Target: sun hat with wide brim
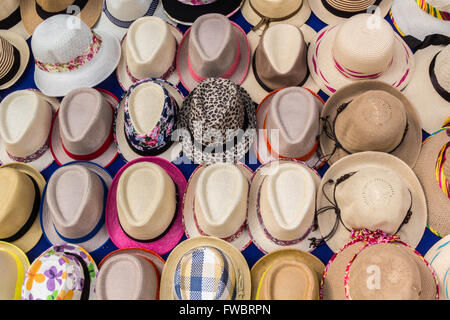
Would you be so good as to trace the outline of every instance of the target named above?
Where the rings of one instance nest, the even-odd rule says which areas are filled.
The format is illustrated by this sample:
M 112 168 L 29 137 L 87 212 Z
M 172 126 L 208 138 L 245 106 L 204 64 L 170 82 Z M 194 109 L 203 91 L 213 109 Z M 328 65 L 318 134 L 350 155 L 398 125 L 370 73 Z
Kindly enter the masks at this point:
M 5 39 L 7 44 L 3 45 L 2 52 L 6 49 L 5 46 L 11 46 L 9 52 L 6 57 L 12 61 L 14 63 L 10 66 L 10 70 L 0 78 L 1 85 L 0 86 L 0 90 L 6 89 L 10 87 L 17 82 L 24 72 L 28 64 L 30 55 L 30 51 L 27 42 L 18 34 L 10 30 L 0 30 L 0 38 Z M 6 55 L 6 51 L 4 52 Z
M 160 294 L 160 300 L 174 300 L 174 283 L 176 270 L 180 259 L 191 250 L 201 247 L 208 247 L 215 248 L 228 257 L 232 263 L 236 275 L 237 283 L 237 298 L 241 300 L 249 300 L 251 296 L 251 277 L 248 265 L 242 253 L 235 247 L 229 243 L 218 238 L 202 236 L 200 237 L 192 238 L 184 241 L 177 245 L 170 254 L 167 260 L 161 277 Z M 203 289 L 208 290 L 208 288 Z
M 13 31 L 18 34 L 26 40 L 30 37 L 30 35 L 25 28 L 22 19 L 20 9 L 20 0 L 2 0 L 0 6 L 0 29 Z
M 430 266 L 432 267 L 436 274 L 437 278 L 439 282 L 439 298 L 442 300 L 450 300 L 450 282 L 448 276 L 450 268 L 450 234 L 437 242 L 428 251 L 425 256 L 425 260 L 429 262 Z
M 2 276 L 9 277 L 15 275 L 15 279 L 10 278 L 2 280 L 2 288 L 0 291 L 0 300 L 21 300 L 21 292 L 23 280 L 28 269 L 30 265 L 29 261 L 26 255 L 22 250 L 15 246 L 11 244 L 6 242 L 0 241 L 0 252 L 1 252 L 7 255 L 9 261 L 5 261 L 6 265 L 2 263 Z M 13 264 L 15 264 L 15 271 L 10 271 L 8 267 Z M 6 286 L 7 282 L 10 286 Z

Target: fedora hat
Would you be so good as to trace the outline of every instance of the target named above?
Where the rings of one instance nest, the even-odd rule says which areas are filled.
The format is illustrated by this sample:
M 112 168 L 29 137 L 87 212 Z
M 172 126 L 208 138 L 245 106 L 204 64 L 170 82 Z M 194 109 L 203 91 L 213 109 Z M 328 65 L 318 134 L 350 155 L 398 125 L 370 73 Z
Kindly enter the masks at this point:
M 114 110 L 118 100 L 114 95 L 106 91 L 102 91 L 90 88 L 79 88 L 71 91 L 63 98 L 60 108 L 57 110 L 53 119 L 50 140 L 50 147 L 55 160 L 60 165 L 66 164 L 75 160 L 82 161 L 91 161 L 98 164 L 103 167 L 107 167 L 114 161 L 118 154 L 113 140 L 113 132 Z
M 209 164 L 217 162 L 236 162 L 243 158 L 248 151 L 253 141 L 256 118 L 253 102 L 245 89 L 227 79 L 219 78 L 210 78 L 204 81 L 191 92 L 184 101 L 181 107 L 178 128 L 181 129 L 180 137 L 183 148 L 183 152 L 190 160 L 200 164 Z
M 293 25 L 284 23 L 280 23 L 270 27 L 261 35 L 254 31 L 250 31 L 247 35 L 250 43 L 252 55 L 251 67 L 247 76 L 241 86 L 248 91 L 253 101 L 260 103 L 263 98 L 269 93 L 275 90 L 291 86 L 306 87 L 318 93 L 319 88 L 314 81 L 309 72 L 307 62 L 307 47 L 316 34 L 312 28 L 305 24 L 299 28 Z
M 0 90 L 7 89 L 17 82 L 24 72 L 28 63 L 30 54 L 28 45 L 24 39 L 18 34 L 9 30 L 0 30 Z
M 115 245 L 119 248 L 139 247 L 152 250 L 159 254 L 165 254 L 175 247 L 184 234 L 182 223 L 182 201 L 185 191 L 187 182 L 183 175 L 176 166 L 161 158 L 155 157 L 142 157 L 128 163 L 116 174 L 109 192 L 106 211 L 106 224 L 109 236 Z
M 318 167 L 320 155 L 319 141 L 320 125 L 320 115 L 324 102 L 317 94 L 313 93 L 308 89 L 296 87 L 280 89 L 272 92 L 263 99 L 257 109 L 256 118 L 256 127 L 257 131 L 254 146 L 255 152 L 259 161 L 264 164 L 277 159 L 291 159 L 303 161 L 310 167 Z
M 22 288 L 22 300 L 95 300 L 96 296 L 95 292 L 98 271 L 96 263 L 86 250 L 78 246 L 70 244 L 61 244 L 52 246 L 43 252 L 39 257 L 35 259 L 26 273 Z
M 420 152 L 422 137 L 422 127 L 420 119 L 410 100 L 401 92 L 385 83 L 373 80 L 368 80 L 351 84 L 342 88 L 329 99 L 322 110 L 321 119 L 323 126 L 320 138 L 320 144 L 322 153 L 330 165 L 348 154 L 366 151 L 376 151 L 389 153 L 405 161 L 410 167 L 414 167 Z
M 109 254 L 100 262 L 98 275 L 96 292 L 97 300 L 157 300 L 159 296 L 159 292 L 160 276 L 165 263 L 163 259 L 153 251 L 144 249 L 134 248 L 120 249 Z
M 320 234 L 315 225 L 315 219 L 314 215 L 315 209 L 316 194 L 320 183 L 320 177 L 318 173 L 304 164 L 293 160 L 279 160 L 265 164 L 257 169 L 252 179 L 249 193 L 248 226 L 253 242 L 262 252 L 267 253 L 280 249 L 289 248 L 311 251 L 310 240 Z
M 102 11 L 102 0 L 20 0 L 20 10 L 24 25 L 29 34 L 33 35 L 38 25 L 47 19 L 60 14 L 66 14 L 73 15 L 80 18 L 89 27 L 93 27 L 99 18 Z
M 4 0 L 0 2 L 0 29 L 5 30 L 9 30 L 14 32 L 19 35 L 26 40 L 30 37 L 30 35 L 25 28 L 23 24 L 20 9 L 20 0 Z
M 161 278 L 160 295 L 160 300 L 249 300 L 251 295 L 251 281 L 250 270 L 244 257 L 238 249 L 231 244 L 218 238 L 201 236 L 183 241 L 177 246 L 174 249 L 169 256 L 164 267 Z
M 243 82 L 247 74 L 250 63 L 250 46 L 245 32 L 236 24 L 220 14 L 207 14 L 196 19 L 194 24 L 185 33 L 178 49 L 176 60 L 176 66 L 179 79 L 185 88 L 189 91 L 193 90 L 198 84 L 210 77 L 217 77 L 226 78 L 238 84 Z
M 367 229 L 373 231 L 379 229 L 390 235 L 398 235 L 402 241 L 415 248 L 423 236 L 426 227 L 427 215 L 425 196 L 419 181 L 410 167 L 397 157 L 381 152 L 363 152 L 347 156 L 338 161 L 329 168 L 322 179 L 317 198 L 316 217 L 322 240 L 314 244 L 317 246 L 325 240 L 330 249 L 336 252 L 351 240 L 351 230 Z
M 450 35 L 450 0 L 419 0 L 397 1 L 397 0 L 393 2 L 390 13 L 390 17 L 399 34 L 403 36 L 411 36 L 421 41 L 425 39 L 428 35 L 437 34 Z
M 152 78 L 163 79 L 175 85 L 179 83 L 178 75 L 175 69 L 176 65 L 176 53 L 183 34 L 174 26 L 157 17 L 144 17 L 138 19 L 131 25 L 129 30 L 122 42 L 122 53 L 117 70 L 117 77 L 120 85 L 126 91 L 134 83 L 147 78 Z
M 445 236 L 450 234 L 450 177 L 450 117 L 443 128 L 434 133 L 423 143 L 421 152 L 417 162 L 413 169 L 419 180 L 423 188 L 427 202 L 428 216 L 427 226 L 435 233 L 441 236 Z
M 433 245 L 433 247 L 426 253 L 425 258 L 429 263 L 435 272 L 439 283 L 439 298 L 442 300 L 450 300 L 450 292 L 449 290 L 450 286 L 449 281 L 447 276 L 450 271 L 450 236 L 446 236 Z
M 32 50 L 35 60 L 34 80 L 38 88 L 45 94 L 49 96 L 64 96 L 74 89 L 95 86 L 105 80 L 116 68 L 119 61 L 121 52 L 119 39 L 104 32 L 92 32 L 88 26 L 78 18 L 70 15 L 56 15 L 47 19 L 36 28 L 31 41 Z
M 119 152 L 126 161 L 130 161 L 145 156 L 157 156 L 172 162 L 180 155 L 182 147 L 180 143 L 172 136 L 177 128 L 178 111 L 183 101 L 183 97 L 179 90 L 172 84 L 162 79 L 145 79 L 132 85 L 123 97 L 116 111 L 114 130 L 115 140 Z
M 112 182 L 112 177 L 105 169 L 91 162 L 72 162 L 57 169 L 49 179 L 42 197 L 40 218 L 43 232 L 45 237 L 50 244 L 70 243 L 80 245 L 89 252 L 93 252 L 103 246 L 109 239 L 106 229 L 104 215 L 108 190 Z
M 327 24 L 336 24 L 357 14 L 372 12 L 381 17 L 385 17 L 391 7 L 393 0 L 354 0 L 350 1 L 342 0 L 308 0 L 312 11 L 318 18 Z
M 41 172 L 48 167 L 54 160 L 49 148 L 49 136 L 53 114 L 59 106 L 59 101 L 54 98 L 50 98 L 45 96 L 36 90 L 18 90 L 5 97 L 0 104 L 0 134 L 2 138 L 0 145 L 0 161 L 3 163 L 17 162 L 28 163 Z
M 332 257 L 326 267 L 322 277 L 321 298 L 325 300 L 342 300 L 346 299 L 361 300 L 433 300 L 438 298 L 438 286 L 435 273 L 423 256 L 403 242 L 399 240 L 397 236 L 389 236 L 380 231 L 372 232 L 365 230 L 353 233 L 353 240 Z
M 253 172 L 250 168 L 243 164 L 218 163 L 207 166 L 198 166 L 190 177 L 184 198 L 183 209 L 183 222 L 186 234 L 188 238 L 192 238 L 200 236 L 214 236 L 222 239 L 232 244 L 241 251 L 245 250 L 251 242 L 250 236 L 247 229 L 247 210 L 248 190 Z
M 315 256 L 307 252 L 295 249 L 282 249 L 271 252 L 259 259 L 251 269 L 252 287 L 252 299 L 257 300 L 318 300 L 319 296 L 319 292 L 320 280 L 325 267 L 323 263 Z
M 2 285 L 0 288 L 0 300 L 21 300 L 21 290 L 26 271 L 27 271 L 30 265 L 27 257 L 23 251 L 17 247 L 9 243 L 0 241 L 0 268 L 2 271 L 0 278 Z
M 242 4 L 243 0 L 161 0 L 163 5 L 164 10 L 168 17 L 175 22 L 186 25 L 192 25 L 196 19 L 205 14 L 216 13 L 230 17 L 239 10 Z
M 0 241 L 8 242 L 18 247 L 25 252 L 29 251 L 37 244 L 41 237 L 42 232 L 38 216 L 39 214 L 39 206 L 41 195 L 45 185 L 45 179 L 36 169 L 29 165 L 23 163 L 13 162 L 0 166 L 0 188 L 2 196 L 2 206 L 0 210 Z
M 358 14 L 338 24 L 326 27 L 320 31 L 312 41 L 308 53 L 308 66 L 313 78 L 323 91 L 330 96 L 343 86 L 366 79 L 377 79 L 401 90 L 408 84 L 414 72 L 414 57 L 410 49 L 401 37 L 395 33 L 389 23 L 377 15 L 365 14 Z

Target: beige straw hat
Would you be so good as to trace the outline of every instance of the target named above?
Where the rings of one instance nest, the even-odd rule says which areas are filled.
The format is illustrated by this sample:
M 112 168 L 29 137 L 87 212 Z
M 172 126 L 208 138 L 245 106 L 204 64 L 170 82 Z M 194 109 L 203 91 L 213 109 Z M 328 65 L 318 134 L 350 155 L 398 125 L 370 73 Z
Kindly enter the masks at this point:
M 0 30 L 0 90 L 6 89 L 12 86 L 21 77 L 25 70 L 29 61 L 30 51 L 27 42 L 18 34 L 9 30 Z
M 26 40 L 31 36 L 26 30 L 23 24 L 20 9 L 20 0 L 2 0 L 0 3 L 0 29 L 5 30 L 9 30 L 14 32 L 22 37 Z
M 448 276 L 450 273 L 450 235 L 449 235 L 436 242 L 430 250 L 426 253 L 425 258 L 429 263 L 435 272 L 439 283 L 439 298 L 442 300 L 450 300 L 450 282 Z
M 0 275 L 0 280 L 2 284 L 0 287 L 0 300 L 21 300 L 21 294 L 22 284 L 24 280 L 25 274 L 30 266 L 29 260 L 24 252 L 17 247 L 9 243 L 0 241 L 0 269 L 2 272 Z

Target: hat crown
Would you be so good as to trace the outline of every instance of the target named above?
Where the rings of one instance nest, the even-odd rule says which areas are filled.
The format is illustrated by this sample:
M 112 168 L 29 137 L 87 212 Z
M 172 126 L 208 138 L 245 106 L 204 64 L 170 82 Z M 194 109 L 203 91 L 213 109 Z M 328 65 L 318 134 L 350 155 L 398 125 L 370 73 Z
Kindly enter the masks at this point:
M 368 9 L 368 8 L 376 3 L 376 0 L 353 0 L 349 2 L 345 0 L 326 0 L 327 3 L 334 8 L 338 10 L 342 10 L 348 12 L 359 12 Z
M 105 0 L 105 4 L 107 9 L 112 16 L 119 20 L 124 21 L 133 21 L 141 17 L 145 16 L 149 9 L 151 4 L 152 4 L 153 0 Z
M 19 8 L 20 0 L 2 0 L 4 1 L 0 1 L 0 20 L 2 20 L 10 16 L 13 12 Z
M 438 83 L 446 92 L 450 92 L 450 44 L 443 48 L 439 53 L 436 58 L 434 72 Z
M 22 275 L 18 269 L 20 261 L 18 257 L 14 253 L 4 249 L 0 249 L 0 270 L 2 270 L 2 275 L 1 277 L 2 285 L 0 288 L 0 300 L 13 300 L 14 298 L 18 279 L 23 278 L 23 274 L 24 270 L 22 270 Z
M 66 9 L 67 8 L 75 1 L 71 0 L 36 0 L 37 4 L 41 6 L 45 11 L 52 12 L 59 12 Z
M 450 12 L 450 0 L 427 0 L 427 3 L 432 6 L 438 10 L 448 12 Z
M 303 0 L 251 0 L 252 6 L 261 14 L 267 17 L 272 18 L 281 18 L 291 14 L 300 8 L 303 4 Z

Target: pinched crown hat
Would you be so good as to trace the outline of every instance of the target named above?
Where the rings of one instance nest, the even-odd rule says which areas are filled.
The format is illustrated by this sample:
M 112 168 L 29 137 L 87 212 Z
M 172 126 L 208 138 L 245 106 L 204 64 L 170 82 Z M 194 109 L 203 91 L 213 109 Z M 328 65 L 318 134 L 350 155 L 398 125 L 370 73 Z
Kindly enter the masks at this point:
M 0 288 L 0 300 L 21 300 L 21 295 L 22 284 L 24 280 L 25 274 L 30 265 L 27 257 L 25 253 L 17 247 L 9 243 L 0 241 L 0 271 L 1 269 L 0 280 L 2 284 Z
M 25 28 L 23 24 L 20 9 L 20 0 L 4 0 L 0 2 L 0 29 L 5 30 L 9 30 L 14 32 L 22 37 L 26 40 L 30 37 L 30 35 Z
M 434 244 L 432 248 L 426 253 L 425 258 L 429 263 L 435 272 L 439 283 L 439 298 L 442 300 L 450 300 L 450 283 L 448 278 L 448 274 L 450 274 L 450 234 Z
M 18 80 L 24 72 L 28 63 L 30 54 L 28 45 L 24 39 L 19 35 L 9 30 L 0 30 L 0 90 L 7 89 L 17 82 Z

